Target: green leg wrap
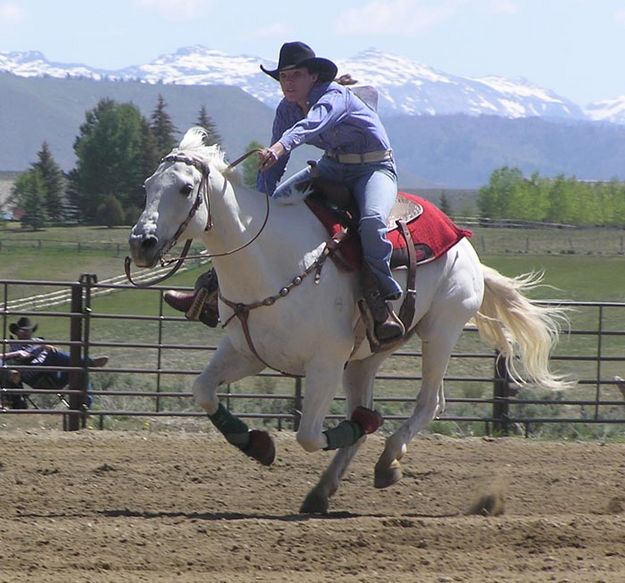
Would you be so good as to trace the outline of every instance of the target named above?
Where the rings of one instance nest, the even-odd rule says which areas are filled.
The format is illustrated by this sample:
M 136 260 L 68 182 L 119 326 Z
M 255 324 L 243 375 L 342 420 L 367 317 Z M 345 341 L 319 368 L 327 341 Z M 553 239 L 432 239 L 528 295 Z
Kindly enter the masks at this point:
M 214 425 L 224 436 L 228 442 L 242 449 L 246 448 L 249 443 L 249 428 L 243 421 L 229 412 L 227 408 L 220 403 L 216 412 L 212 415 L 207 415 Z
M 347 420 L 343 420 L 340 424 L 324 432 L 327 438 L 328 445 L 324 450 L 332 450 L 352 445 L 357 442 L 364 433 L 360 425 L 353 421 Z

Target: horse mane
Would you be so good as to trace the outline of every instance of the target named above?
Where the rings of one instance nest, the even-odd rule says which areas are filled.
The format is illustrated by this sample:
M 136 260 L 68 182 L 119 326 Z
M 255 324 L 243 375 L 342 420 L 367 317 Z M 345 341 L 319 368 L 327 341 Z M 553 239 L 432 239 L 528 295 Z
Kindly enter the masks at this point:
M 177 147 L 172 150 L 172 154 L 180 154 L 184 153 L 192 158 L 211 165 L 219 172 L 223 174 L 227 174 L 229 178 L 237 177 L 236 173 L 228 170 L 228 164 L 225 159 L 225 154 L 218 145 L 206 145 L 204 140 L 208 137 L 208 133 L 206 129 L 200 126 L 194 126 L 187 130 Z

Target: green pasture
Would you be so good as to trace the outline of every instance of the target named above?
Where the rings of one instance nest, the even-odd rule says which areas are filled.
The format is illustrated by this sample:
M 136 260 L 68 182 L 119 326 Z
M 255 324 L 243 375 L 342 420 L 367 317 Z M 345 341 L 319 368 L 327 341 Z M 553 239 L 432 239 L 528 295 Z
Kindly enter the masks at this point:
M 190 391 L 192 380 L 210 357 L 209 348 L 217 343 L 222 330 L 210 330 L 200 324 L 187 322 L 161 301 L 159 290 L 122 290 L 93 299 L 89 329 L 93 354 L 105 353 L 111 356 L 110 365 L 91 374 L 95 387 L 99 389 L 153 391 Z M 625 288 L 625 257 L 621 250 L 622 231 L 611 229 L 561 230 L 476 229 L 473 241 L 484 263 L 509 276 L 532 271 L 544 272 L 544 286 L 531 294 L 535 299 L 622 302 Z M 82 273 L 96 273 L 100 281 L 122 273 L 128 228 L 71 227 L 30 233 L 14 230 L 0 230 L 0 279 L 76 281 Z M 603 383 L 598 387 L 590 381 L 597 376 L 597 364 L 592 361 L 560 361 L 559 357 L 597 354 L 598 338 L 591 334 L 568 333 L 564 332 L 554 356 L 554 368 L 584 382 L 563 394 L 551 395 L 532 387 L 523 388 L 519 396 L 558 399 L 593 399 L 598 391 L 602 400 L 617 400 L 623 397 L 609 381 L 615 373 L 625 376 L 625 340 L 618 336 L 603 336 L 601 352 L 620 360 L 604 363 L 598 373 Z M 384 363 L 379 375 L 400 375 L 401 379 L 379 379 L 376 395 L 414 398 L 419 386 L 420 361 L 407 353 L 419 351 L 418 341 L 413 340 L 404 350 Z M 493 359 L 452 359 L 446 384 L 447 398 L 483 398 L 492 395 L 492 383 L 454 379 L 474 375 L 489 378 L 493 375 Z M 573 331 L 596 329 L 599 323 L 607 331 L 625 331 L 625 309 L 587 307 L 568 313 Z M 294 380 L 267 375 L 244 380 L 229 388 L 234 393 L 293 394 Z M 156 400 L 146 397 L 121 397 L 114 400 L 103 395 L 97 399 L 95 409 L 156 410 Z M 51 341 L 68 340 L 68 318 L 43 316 L 38 318 L 41 334 Z M 449 403 L 446 414 L 456 416 L 484 416 L 490 414 L 490 406 L 471 403 Z M 475 333 L 465 332 L 455 353 L 493 354 L 491 350 L 479 341 Z M 44 290 L 26 284 L 2 289 L 2 300 L 54 291 L 52 286 Z M 439 421 L 436 430 L 452 433 L 469 433 L 483 431 L 483 425 Z M 168 286 L 190 286 L 205 268 L 194 267 L 167 282 Z M 414 403 L 379 402 L 378 406 L 386 415 L 410 413 Z M 161 400 L 157 407 L 196 410 L 189 398 L 168 397 Z M 550 405 L 528 405 L 514 409 L 514 414 L 541 416 L 554 413 Z M 166 316 L 162 321 L 150 321 L 107 319 L 106 314 Z M 260 401 L 264 411 L 291 411 L 291 401 Z M 142 368 L 189 371 L 173 374 L 141 374 L 115 369 Z M 594 415 L 594 408 L 572 405 L 562 410 L 566 416 Z M 623 415 L 621 406 L 600 406 L 598 413 L 603 419 Z M 258 409 L 258 400 L 232 401 L 236 411 Z M 162 349 L 128 347 L 127 343 L 158 343 L 172 346 Z M 66 304 L 49 309 L 63 313 L 70 310 Z M 544 426 L 541 432 L 560 431 L 560 427 Z M 342 413 L 342 403 L 336 403 L 332 412 Z M 618 425 L 599 430 L 618 433 Z M 600 431 L 593 426 L 589 431 Z
M 513 229 L 472 227 L 474 234 L 472 241 L 483 262 L 510 276 L 529 271 L 545 271 L 544 282 L 561 290 L 544 289 L 539 292 L 538 297 L 595 301 L 620 301 L 624 296 L 625 284 L 625 254 L 623 250 L 625 231 L 605 228 L 589 229 Z M 102 280 L 122 274 L 130 227 L 109 228 L 76 226 L 50 228 L 35 232 L 12 228 L 0 228 L 0 279 L 75 281 L 84 273 L 94 273 Z M 175 282 L 185 286 L 194 278 L 183 275 Z M 22 288 L 19 295 L 26 294 L 27 289 Z M 201 250 L 199 242 L 196 251 Z

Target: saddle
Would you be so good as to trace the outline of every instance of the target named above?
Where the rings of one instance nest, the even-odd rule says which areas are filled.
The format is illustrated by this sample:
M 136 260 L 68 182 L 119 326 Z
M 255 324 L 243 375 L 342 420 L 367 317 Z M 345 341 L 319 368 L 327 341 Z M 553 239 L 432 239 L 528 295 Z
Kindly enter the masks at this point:
M 470 231 L 459 228 L 441 211 L 434 205 L 421 197 L 405 193 L 399 193 L 396 203 L 389 216 L 387 237 L 393 247 L 391 268 L 407 267 L 407 289 L 397 318 L 389 303 L 381 299 L 374 279 L 363 264 L 360 240 L 358 234 L 358 214 L 351 195 L 345 186 L 313 178 L 305 188 L 311 192 L 305 200 L 306 204 L 325 227 L 330 237 L 326 250 L 316 266 L 317 278 L 326 256 L 335 262 L 340 269 L 361 272 L 363 285 L 362 296 L 358 303 L 362 316 L 360 320 L 354 352 L 367 335 L 373 352 L 390 350 L 410 336 L 415 330 L 409 328 L 414 318 L 415 304 L 416 266 L 438 259 L 461 239 L 473 235 Z M 200 320 L 210 327 L 218 325 L 218 282 L 215 270 L 211 270 L 197 280 L 193 294 L 169 290 L 164 295 L 165 301 L 174 308 L 185 313 L 188 319 Z M 383 319 L 393 317 L 396 325 L 403 328 L 403 335 L 380 339 L 378 326 Z
M 387 237 L 393 247 L 390 265 L 392 269 L 403 267 L 407 268 L 407 290 L 399 312 L 399 318 L 405 329 L 404 336 L 397 339 L 396 343 L 402 342 L 413 331 L 409 328 L 413 321 L 415 308 L 416 266 L 438 259 L 463 238 L 473 236 L 471 231 L 460 228 L 435 205 L 416 195 L 400 192 L 387 221 Z M 324 226 L 331 238 L 340 240 L 332 257 L 339 268 L 348 271 L 360 271 L 363 267 L 361 246 L 358 234 L 358 213 L 348 189 L 343 185 L 315 177 L 311 181 L 312 194 L 305 199 L 307 205 Z M 373 331 L 372 317 L 367 307 L 367 302 L 359 301 L 359 307 L 365 321 L 367 334 L 372 351 L 376 352 L 392 348 L 386 343 L 379 343 Z
M 419 196 L 399 191 L 396 202 L 387 221 L 387 238 L 392 244 L 391 268 L 409 267 L 409 247 L 414 245 L 417 265 L 436 260 L 444 254 L 464 237 L 472 237 L 472 231 L 459 227 L 434 204 Z M 306 204 L 325 227 L 332 238 L 343 232 L 347 233 L 333 257 L 338 266 L 347 271 L 359 271 L 362 265 L 362 251 L 357 229 L 358 213 L 352 202 L 351 194 L 344 185 L 315 178 L 311 181 L 312 193 L 305 200 Z M 408 240 L 403 234 L 402 224 L 406 225 L 409 235 Z

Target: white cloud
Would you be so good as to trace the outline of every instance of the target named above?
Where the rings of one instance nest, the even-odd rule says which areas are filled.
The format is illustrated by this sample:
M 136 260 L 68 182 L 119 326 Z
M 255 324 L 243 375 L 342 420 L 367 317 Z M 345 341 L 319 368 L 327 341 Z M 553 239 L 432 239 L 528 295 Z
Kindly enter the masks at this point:
M 183 21 L 192 19 L 200 15 L 205 13 L 205 9 L 210 7 L 214 4 L 215 0 L 134 0 L 134 4 L 140 7 L 157 12 L 163 19 L 174 21 Z
M 337 15 L 335 22 L 335 30 L 340 34 L 352 35 L 365 34 L 389 34 L 405 36 L 411 36 L 420 30 L 429 28 L 453 15 L 460 4 L 464 4 L 464 0 L 441 0 L 437 2 L 426 0 L 373 0 L 358 8 L 345 10 Z
M 250 35 L 252 38 L 265 39 L 274 39 L 285 38 L 293 33 L 293 28 L 284 23 L 273 23 L 273 24 L 263 27 L 256 28 Z
M 481 11 L 493 15 L 515 15 L 522 9 L 518 0 L 370 0 L 361 7 L 344 10 L 335 19 L 335 31 L 340 34 L 353 35 L 368 35 L 383 34 L 410 37 L 421 31 L 430 29 L 447 20 L 471 12 Z
M 0 4 L 0 26 L 4 26 L 17 24 L 23 20 L 25 15 L 20 7 L 17 3 L 13 2 L 4 2 Z
M 512 15 L 516 14 L 520 11 L 520 7 L 518 3 L 510 0 L 493 0 L 491 8 L 493 12 L 497 14 Z
M 625 9 L 618 11 L 614 13 L 614 18 L 616 22 L 622 25 L 625 24 Z

